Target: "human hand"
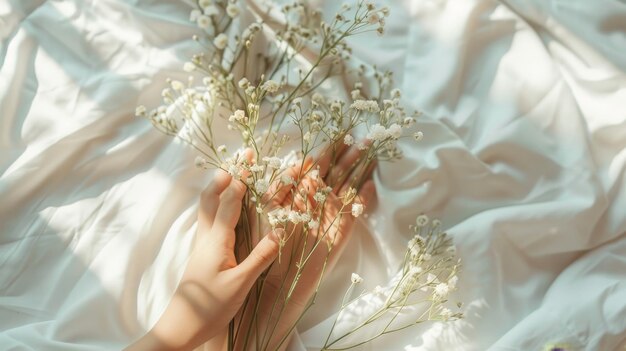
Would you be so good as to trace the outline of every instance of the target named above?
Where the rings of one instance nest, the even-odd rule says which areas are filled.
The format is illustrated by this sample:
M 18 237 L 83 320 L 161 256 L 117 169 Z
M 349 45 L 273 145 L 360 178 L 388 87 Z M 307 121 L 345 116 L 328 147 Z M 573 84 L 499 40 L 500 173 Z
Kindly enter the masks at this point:
M 238 264 L 234 254 L 235 238 L 235 227 L 239 219 L 246 187 L 242 182 L 235 180 L 225 172 L 218 170 L 214 179 L 202 193 L 198 215 L 198 227 L 195 245 L 179 285 L 170 303 L 162 316 L 154 327 L 148 334 L 131 346 L 126 350 L 190 350 L 219 334 L 223 334 L 228 324 L 240 308 L 251 288 L 261 273 L 269 267 L 278 254 L 278 233 L 272 232 L 259 241 L 247 258 Z
M 285 171 L 297 183 L 282 185 L 276 183 L 270 190 L 271 202 L 268 212 L 278 208 L 293 208 L 302 213 L 324 213 L 318 220 L 318 228 L 306 228 L 302 225 L 294 226 L 287 226 L 282 238 L 283 244 L 281 259 L 276 261 L 265 278 L 259 303 L 257 321 L 261 326 L 261 333 L 259 337 L 261 350 L 276 350 L 280 344 L 283 348 L 287 345 L 285 340 L 316 292 L 323 274 L 328 273 L 336 264 L 350 238 L 355 219 L 351 212 L 352 202 L 357 203 L 368 206 L 375 197 L 375 187 L 371 177 L 373 166 L 354 167 L 365 155 L 355 147 L 348 148 L 342 145 L 337 151 L 336 164 L 331 164 L 330 152 L 317 161 L 310 159 L 305 162 L 303 166 L 291 168 Z M 366 180 L 360 190 L 351 202 L 344 201 L 349 188 L 356 187 L 358 180 L 362 175 Z M 321 189 L 326 188 L 326 184 L 332 184 L 333 188 L 322 201 L 314 195 Z M 313 176 L 310 171 L 319 165 L 319 176 Z M 302 264 L 302 257 L 306 257 L 306 264 L 302 270 L 296 268 Z M 280 304 L 287 300 L 284 310 L 280 311 Z M 252 316 L 245 316 L 244 325 L 251 320 Z M 297 281 L 293 290 L 291 288 L 293 281 Z M 278 299 L 279 303 L 275 305 L 274 300 Z M 269 333 L 263 332 L 268 328 Z

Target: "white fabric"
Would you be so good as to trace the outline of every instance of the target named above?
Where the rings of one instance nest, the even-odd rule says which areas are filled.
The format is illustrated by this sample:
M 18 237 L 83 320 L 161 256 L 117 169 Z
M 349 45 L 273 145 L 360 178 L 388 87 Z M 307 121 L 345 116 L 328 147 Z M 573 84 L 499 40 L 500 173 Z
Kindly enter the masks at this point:
M 454 237 L 464 264 L 456 297 L 467 303 L 467 318 L 451 325 L 425 324 L 363 346 L 361 350 L 542 350 L 546 344 L 561 342 L 576 350 L 617 350 L 626 340 L 626 67 L 626 4 L 616 0 L 451 0 L 387 1 L 392 11 L 384 38 L 354 38 L 354 57 L 392 69 L 409 106 L 427 112 L 419 126 L 426 136 L 420 144 L 404 143 L 405 160 L 381 165 L 377 173 L 378 204 L 329 280 L 313 313 L 302 322 L 290 349 L 315 350 L 323 340 L 329 319 L 353 270 L 364 276 L 367 288 L 386 283 L 395 272 L 409 235 L 408 226 L 420 212 L 441 218 Z M 198 29 L 188 22 L 189 3 L 162 0 L 140 1 L 86 1 L 0 0 L 0 327 L 1 349 L 64 350 L 120 349 L 149 329 L 164 309 L 182 271 L 194 234 L 197 196 L 211 175 L 193 168 L 194 151 L 155 131 L 146 121 L 133 118 L 135 105 L 156 106 L 165 77 L 184 79 L 181 63 L 198 49 L 190 38 Z M 329 0 L 320 5 L 329 13 L 340 4 Z

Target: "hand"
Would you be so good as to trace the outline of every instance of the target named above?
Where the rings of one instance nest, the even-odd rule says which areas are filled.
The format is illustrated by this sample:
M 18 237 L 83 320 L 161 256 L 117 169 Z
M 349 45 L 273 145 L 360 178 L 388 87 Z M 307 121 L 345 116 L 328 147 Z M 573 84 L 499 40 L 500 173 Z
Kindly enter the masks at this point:
M 180 283 L 170 303 L 161 318 L 150 332 L 126 350 L 190 350 L 219 334 L 223 336 L 227 326 L 241 306 L 254 283 L 262 272 L 267 269 L 277 256 L 279 247 L 277 233 L 270 233 L 260 240 L 248 257 L 238 265 L 234 254 L 235 236 L 235 227 L 239 219 L 246 187 L 242 182 L 235 180 L 225 172 L 218 170 L 214 180 L 202 193 L 198 215 L 198 227 L 195 245 Z
M 355 219 L 351 213 L 351 203 L 344 205 L 343 198 L 350 187 L 356 187 L 356 181 L 362 174 L 366 180 L 353 201 L 368 206 L 375 196 L 375 187 L 371 177 L 373 166 L 365 168 L 353 166 L 364 156 L 356 147 L 348 148 L 342 146 L 338 153 L 336 164 L 331 165 L 330 153 L 317 161 L 307 160 L 302 167 L 296 167 L 286 170 L 287 174 L 297 181 L 297 185 L 282 185 L 274 184 L 269 193 L 273 198 L 268 212 L 276 208 L 294 208 L 301 212 L 317 212 L 322 205 L 324 216 L 319 219 L 319 229 L 305 229 L 302 225 L 288 226 L 283 234 L 284 245 L 281 258 L 274 263 L 265 279 L 262 295 L 258 302 L 260 306 L 257 316 L 260 329 L 261 350 L 275 350 L 280 343 L 282 349 L 288 345 L 282 340 L 286 338 L 306 308 L 317 289 L 320 279 L 334 267 L 349 240 Z M 317 190 L 325 188 L 327 184 L 333 184 L 333 189 L 322 203 L 318 203 L 314 197 Z M 279 313 L 280 306 L 285 299 L 291 286 L 297 278 L 296 288 L 292 291 L 285 309 Z M 301 261 L 301 252 L 306 252 L 304 256 L 308 257 L 305 268 L 300 272 L 296 267 Z M 310 170 L 319 164 L 319 176 L 312 178 Z M 246 315 L 244 325 L 249 324 L 252 316 Z M 274 329 L 272 340 L 264 331 L 269 327 L 268 335 Z M 275 306 L 274 301 L 278 298 L 279 302 Z M 298 253 L 292 256 L 292 252 Z

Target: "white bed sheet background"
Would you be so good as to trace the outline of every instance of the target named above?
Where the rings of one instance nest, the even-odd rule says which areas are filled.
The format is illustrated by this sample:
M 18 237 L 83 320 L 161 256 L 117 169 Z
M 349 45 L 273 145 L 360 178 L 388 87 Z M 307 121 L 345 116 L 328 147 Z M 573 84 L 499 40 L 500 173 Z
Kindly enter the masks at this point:
M 579 350 L 617 350 L 626 339 L 626 150 L 626 3 L 614 0 L 490 1 L 485 0 L 387 1 L 392 10 L 384 39 L 354 38 L 355 56 L 393 70 L 409 107 L 423 109 L 428 116 L 419 123 L 426 136 L 421 144 L 406 143 L 404 161 L 381 165 L 377 172 L 378 204 L 331 277 L 332 287 L 345 285 L 352 270 L 362 273 L 369 288 L 392 277 L 409 235 L 406 227 L 422 212 L 441 218 L 456 241 L 464 266 L 456 296 L 467 303 L 467 318 L 451 325 L 426 324 L 365 346 L 362 350 L 540 350 L 549 342 L 564 342 Z M 197 49 L 190 37 L 198 30 L 187 22 L 189 4 L 171 1 L 74 0 L 70 1 L 0 0 L 0 331 L 0 349 L 67 350 L 120 349 L 139 336 L 157 320 L 175 288 L 193 240 L 197 197 L 211 175 L 193 168 L 194 152 L 155 131 L 146 121 L 132 117 L 136 104 L 156 106 L 165 77 L 183 77 L 179 67 Z M 302 323 L 290 349 L 315 351 L 338 293 L 324 289 L 318 309 Z M 329 0 L 320 4 L 329 12 L 338 5 Z

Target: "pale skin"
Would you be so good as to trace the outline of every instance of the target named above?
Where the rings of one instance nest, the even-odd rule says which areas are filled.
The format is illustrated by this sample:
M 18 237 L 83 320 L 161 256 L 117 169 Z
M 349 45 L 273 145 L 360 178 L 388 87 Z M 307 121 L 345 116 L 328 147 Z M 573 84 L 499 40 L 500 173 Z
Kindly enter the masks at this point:
M 229 322 L 236 316 L 255 282 L 262 273 L 272 266 L 267 278 L 267 284 L 270 294 L 263 294 L 260 304 L 261 323 L 266 325 L 273 300 L 270 296 L 278 292 L 278 282 L 284 275 L 293 281 L 293 272 L 287 274 L 285 264 L 274 264 L 279 252 L 279 237 L 284 237 L 285 232 L 261 226 L 268 234 L 260 239 L 250 254 L 238 264 L 235 254 L 235 227 L 238 221 L 246 188 L 242 182 L 235 180 L 223 171 L 218 171 L 214 179 L 202 193 L 198 215 L 198 226 L 196 242 L 180 283 L 170 303 L 156 325 L 144 336 L 131 345 L 125 350 L 191 350 L 207 342 L 211 350 L 224 350 Z M 320 249 L 314 250 L 309 263 L 292 296 L 294 302 L 284 311 L 268 349 L 273 350 L 284 336 L 290 333 L 290 329 L 314 293 L 327 253 L 326 245 L 320 245 Z M 328 273 L 337 261 L 350 236 L 354 220 L 349 214 L 343 216 L 339 223 L 330 221 L 330 216 L 338 214 L 342 206 L 339 196 L 346 190 L 349 182 L 345 181 L 338 185 L 328 197 L 326 203 L 327 218 L 320 220 L 320 227 L 329 233 L 320 240 L 332 240 L 334 248 L 326 264 Z M 329 158 L 319 159 L 320 176 L 317 180 L 304 176 L 298 187 L 308 192 L 308 199 L 296 199 L 295 206 L 301 210 L 306 206 L 314 206 L 313 193 L 316 185 L 320 185 L 329 177 L 337 177 L 349 170 L 360 153 L 354 148 L 342 148 L 338 162 L 329 173 Z M 291 204 L 291 187 L 274 185 L 278 193 L 272 201 L 272 206 L 286 206 Z M 376 194 L 372 180 L 367 180 L 355 200 L 367 206 Z M 300 167 L 286 170 L 296 176 L 301 173 Z M 306 241 L 310 243 L 316 240 L 313 233 L 308 233 Z M 314 161 L 308 160 L 305 167 L 310 167 Z M 281 348 L 285 349 L 286 343 L 282 343 Z

